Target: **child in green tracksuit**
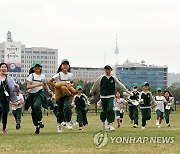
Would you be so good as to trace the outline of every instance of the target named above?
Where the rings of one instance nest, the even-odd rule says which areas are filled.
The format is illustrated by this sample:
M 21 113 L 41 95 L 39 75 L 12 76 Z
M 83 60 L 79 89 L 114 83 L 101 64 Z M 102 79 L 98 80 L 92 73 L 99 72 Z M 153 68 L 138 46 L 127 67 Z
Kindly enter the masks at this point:
M 134 105 L 130 102 L 128 102 L 129 110 L 129 116 L 132 124 L 134 124 L 133 127 L 136 128 L 137 128 L 138 124 L 138 105 Z M 129 99 L 134 100 L 138 101 L 139 99 L 140 92 L 138 91 L 138 87 L 137 83 L 133 83 L 132 86 L 132 92 L 131 94 L 133 95 L 129 97 L 131 98 Z
M 71 129 L 73 129 L 73 127 L 71 123 L 72 113 L 71 107 L 72 99 L 73 94 L 67 95 L 68 94 L 63 94 L 63 98 L 62 96 L 59 100 L 56 100 L 57 108 L 57 112 L 56 116 L 58 125 L 57 127 L 58 129 L 58 133 L 62 133 L 63 131 L 63 125 L 62 127 L 64 120 L 66 123 L 66 128 L 70 130 Z M 67 59 L 63 59 L 61 62 L 61 64 L 58 69 L 57 74 L 56 74 L 49 80 L 49 84 L 55 87 L 55 84 L 59 82 L 64 82 L 68 84 L 69 85 L 73 85 L 74 76 L 70 71 L 71 68 L 70 67 L 69 61 Z
M 171 93 L 171 92 L 167 90 L 164 92 L 164 96 L 167 102 L 164 104 L 165 118 L 167 126 L 170 127 L 170 117 L 171 111 L 175 111 L 174 110 L 172 107 L 172 106 L 174 103 L 174 98 Z
M 87 97 L 84 93 L 83 95 L 82 85 L 81 87 L 80 85 L 76 87 L 77 93 L 74 97 L 74 100 L 72 104 L 75 105 L 75 109 L 77 116 L 77 121 L 79 125 L 79 130 L 83 130 L 83 126 L 89 125 L 88 124 L 87 115 L 88 109 L 88 105 L 90 104 L 88 100 L 87 101 Z
M 144 82 L 142 85 L 142 90 L 143 90 L 140 94 L 139 99 L 140 107 L 142 115 L 142 129 L 146 129 L 145 128 L 147 124 L 146 122 L 151 119 L 151 102 L 155 102 L 153 97 L 151 93 L 148 89 L 149 89 L 149 84 L 148 82 Z
M 35 133 L 36 134 L 40 134 L 40 129 L 43 128 L 44 128 L 44 124 L 42 122 L 42 117 L 43 119 L 42 112 L 42 105 L 44 108 L 46 104 L 47 105 L 47 100 L 43 90 L 44 87 L 47 90 L 50 95 L 52 95 L 52 93 L 47 84 L 45 81 L 45 75 L 41 73 L 42 71 L 42 66 L 40 61 L 36 60 L 37 61 L 33 61 L 32 68 L 32 70 L 28 73 L 30 73 L 27 79 L 27 83 L 28 95 L 25 106 L 25 110 L 29 110 L 28 109 L 31 105 L 32 112 L 31 114 L 33 123 L 36 128 Z M 46 106 L 47 109 L 48 106 Z
M 100 76 L 96 82 L 94 84 L 90 93 L 91 94 L 92 94 L 100 88 L 100 96 L 102 103 L 102 111 L 100 115 L 100 118 L 102 122 L 102 125 L 103 129 L 106 129 L 106 124 L 105 122 L 107 118 L 108 125 L 108 129 L 112 131 L 114 131 L 113 123 L 115 118 L 115 114 L 113 109 L 114 105 L 115 89 L 115 85 L 117 85 L 121 90 L 130 94 L 130 93 L 126 87 L 114 76 L 113 77 L 111 73 L 112 71 L 113 70 L 111 66 L 107 65 L 104 67 L 105 73 L 105 75 Z
M 15 93 L 16 97 L 17 97 L 18 101 L 14 103 L 10 103 L 12 104 L 12 112 L 14 117 L 16 121 L 16 129 L 20 129 L 21 127 L 21 120 L 22 112 L 22 108 L 24 104 L 24 98 L 22 94 L 20 93 L 19 88 L 18 88 Z

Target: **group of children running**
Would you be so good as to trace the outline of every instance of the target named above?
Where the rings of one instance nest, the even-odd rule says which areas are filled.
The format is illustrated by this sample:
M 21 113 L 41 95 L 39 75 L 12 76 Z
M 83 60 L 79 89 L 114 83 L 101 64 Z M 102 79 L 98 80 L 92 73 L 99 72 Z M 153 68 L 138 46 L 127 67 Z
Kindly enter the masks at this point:
M 145 128 L 147 124 L 147 121 L 151 119 L 151 108 L 154 107 L 157 115 L 156 125 L 160 129 L 162 120 L 165 118 L 167 126 L 170 127 L 169 116 L 171 112 L 172 111 L 173 111 L 172 105 L 174 102 L 174 100 L 170 91 L 164 91 L 164 97 L 162 94 L 162 89 L 160 88 L 156 88 L 157 96 L 153 97 L 151 93 L 148 89 L 149 89 L 149 83 L 145 82 L 142 85 L 142 92 L 138 91 L 137 83 L 133 83 L 132 86 L 132 91 L 130 96 L 128 99 L 124 99 L 120 93 L 116 91 L 115 100 L 115 109 L 118 127 L 119 127 L 123 120 L 124 110 L 125 107 L 128 106 L 129 112 L 129 117 L 132 125 L 133 124 L 134 129 L 138 127 L 138 116 L 139 108 L 140 108 L 142 116 L 142 129 L 146 129 Z
M 89 103 L 87 96 L 83 92 L 83 87 L 79 84 L 74 90 L 73 86 L 74 82 L 73 83 L 74 78 L 72 73 L 70 73 L 70 65 L 68 59 L 63 59 L 56 74 L 48 81 L 43 73 L 42 75 L 42 66 L 40 61 L 34 61 L 28 75 L 27 84 L 28 95 L 25 103 L 22 95 L 20 92 L 19 86 L 14 82 L 13 78 L 7 75 L 8 66 L 5 62 L 0 64 L 0 119 L 3 125 L 2 134 L 6 135 L 8 133 L 6 129 L 9 108 L 9 104 L 12 103 L 12 112 L 16 121 L 16 129 L 21 129 L 21 122 L 22 106 L 24 105 L 25 110 L 31 109 L 32 121 L 35 127 L 35 133 L 39 134 L 44 125 L 42 121 L 42 106 L 46 109 L 51 105 L 48 103 L 44 89 L 52 96 L 55 98 L 55 104 L 53 104 L 53 111 L 56 117 L 58 126 L 57 127 L 59 133 L 63 132 L 63 125 L 65 124 L 67 129 L 73 129 L 72 120 L 72 109 L 74 106 L 77 116 L 77 122 L 79 126 L 79 130 L 83 130 L 84 126 L 88 125 L 87 115 Z M 139 92 L 137 83 L 133 83 L 132 87 L 132 91 L 130 91 L 114 76 L 112 76 L 112 67 L 107 64 L 104 68 L 105 74 L 99 77 L 95 82 L 90 93 L 92 96 L 96 91 L 100 92 L 100 106 L 102 106 L 102 111 L 100 115 L 103 129 L 116 130 L 113 126 L 115 119 L 115 115 L 116 115 L 118 127 L 120 127 L 123 119 L 125 106 L 128 105 L 129 109 L 129 116 L 134 128 L 137 128 L 138 124 L 138 111 L 140 107 L 142 115 L 142 129 L 146 129 L 147 121 L 151 119 L 151 108 L 152 104 L 155 106 L 157 115 L 156 123 L 159 128 L 165 113 L 165 116 L 167 125 L 170 126 L 169 117 L 172 108 L 171 106 L 173 102 L 171 93 L 169 91 L 165 91 L 163 97 L 161 88 L 157 88 L 157 96 L 154 98 L 149 90 L 149 83 L 145 82 L 142 85 L 142 92 Z M 115 86 L 119 87 L 125 93 L 115 92 Z M 48 83 L 54 88 L 54 93 L 50 90 Z M 122 97 L 126 94 L 126 98 Z

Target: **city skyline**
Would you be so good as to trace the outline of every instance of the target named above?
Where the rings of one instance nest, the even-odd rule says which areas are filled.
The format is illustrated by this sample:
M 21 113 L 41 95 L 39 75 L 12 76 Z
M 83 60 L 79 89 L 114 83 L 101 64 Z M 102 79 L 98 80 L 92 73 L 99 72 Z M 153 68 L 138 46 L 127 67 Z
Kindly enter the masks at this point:
M 119 52 L 118 64 L 121 64 L 128 59 L 133 62 L 139 62 L 144 59 L 147 65 L 154 64 L 160 66 L 168 65 L 168 72 L 180 73 L 178 67 L 180 64 L 178 57 L 178 53 L 180 48 L 179 41 L 180 32 L 179 28 L 180 24 L 179 10 L 180 4 L 178 0 L 155 1 L 155 0 L 150 1 L 136 0 L 138 1 L 129 0 L 122 2 L 115 0 L 111 1 L 105 0 L 96 0 L 88 1 L 84 0 L 71 1 L 73 0 L 63 1 L 54 0 L 53 2 L 49 0 L 45 2 L 41 0 L 37 1 L 31 0 L 33 1 L 13 0 L 15 1 L 6 0 L 8 1 L 1 1 L 2 8 L 0 11 L 1 26 L 0 33 L 0 42 L 4 42 L 6 39 L 6 34 L 9 29 L 11 31 L 14 41 L 19 41 L 28 47 L 37 46 L 51 47 L 59 50 L 59 64 L 62 58 L 66 58 L 69 59 L 71 66 L 92 67 L 103 67 L 105 63 L 113 65 L 116 63 L 116 56 L 114 53 L 116 42 L 116 33 Z

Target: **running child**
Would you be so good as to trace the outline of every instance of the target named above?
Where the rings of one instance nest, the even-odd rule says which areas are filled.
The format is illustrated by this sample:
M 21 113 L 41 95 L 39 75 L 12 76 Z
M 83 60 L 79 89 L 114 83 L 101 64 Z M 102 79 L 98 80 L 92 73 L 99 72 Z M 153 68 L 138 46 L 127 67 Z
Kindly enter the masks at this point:
M 83 91 L 82 86 L 79 85 L 76 87 L 77 93 L 74 97 L 74 99 L 73 104 L 75 105 L 75 109 L 77 116 L 77 121 L 79 125 L 79 130 L 83 130 L 83 126 L 89 125 L 88 124 L 87 115 L 88 109 L 88 105 L 89 107 L 90 103 L 87 99 L 87 97 L 84 93 L 83 95 Z
M 133 123 L 133 127 L 136 128 L 137 128 L 138 124 L 138 105 L 135 105 L 131 103 L 133 102 L 128 102 L 129 110 L 129 115 L 131 122 L 132 125 Z M 140 93 L 138 90 L 138 85 L 137 83 L 133 83 L 132 86 L 132 93 L 131 91 L 132 96 L 130 96 L 130 99 L 133 101 L 139 101 L 139 97 Z
M 16 98 L 17 96 L 18 101 L 14 103 L 12 101 L 11 105 L 12 103 L 12 113 L 15 119 L 16 123 L 16 129 L 20 129 L 21 127 L 21 122 L 22 112 L 22 108 L 24 104 L 24 98 L 22 94 L 20 92 L 19 86 L 18 88 L 15 92 Z
M 151 105 L 152 101 L 153 103 L 155 102 L 151 92 L 149 90 L 149 84 L 148 82 L 144 82 L 142 85 L 142 92 L 140 94 L 139 99 L 140 107 L 142 115 L 142 129 L 146 129 L 145 128 L 147 124 L 147 121 L 151 119 Z
M 40 129 L 43 128 L 44 128 L 44 124 L 42 122 L 42 109 L 41 111 L 42 106 L 45 107 L 47 103 L 47 100 L 43 90 L 44 87 L 47 90 L 50 95 L 52 95 L 52 93 L 48 86 L 45 82 L 45 75 L 41 73 L 42 71 L 42 67 L 41 62 L 36 60 L 37 61 L 33 61 L 32 68 L 30 74 L 27 79 L 27 81 L 28 97 L 25 106 L 25 110 L 29 110 L 27 109 L 31 106 L 32 111 L 31 116 L 32 114 L 32 119 L 33 123 L 36 128 L 35 130 L 35 134 L 40 134 Z
M 127 104 L 127 102 L 124 98 L 123 100 L 121 93 L 120 95 L 120 92 L 116 92 L 115 99 L 114 100 L 115 108 L 116 116 L 118 127 L 119 128 L 123 120 L 124 114 L 124 109 Z
M 71 108 L 72 98 L 73 94 L 70 93 L 69 95 L 65 93 L 58 94 L 62 96 L 56 99 L 56 104 L 58 105 L 56 118 L 57 118 L 58 127 L 58 132 L 61 133 L 63 129 L 62 123 L 65 121 L 66 123 L 66 128 L 69 129 L 73 129 L 73 128 L 70 122 L 71 121 L 72 113 Z M 63 59 L 61 62 L 61 64 L 58 69 L 57 74 L 56 74 L 49 80 L 49 84 L 55 87 L 57 83 L 61 82 L 65 82 L 67 85 L 72 86 L 73 84 L 74 77 L 72 73 L 70 73 L 70 65 L 68 60 L 67 59 Z M 57 95 L 55 96 L 57 97 Z
M 104 67 L 105 75 L 100 76 L 94 84 L 90 93 L 91 94 L 92 94 L 100 88 L 100 96 L 102 103 L 102 111 L 100 115 L 100 118 L 102 122 L 102 125 L 103 129 L 106 129 L 106 124 L 105 122 L 107 118 L 108 126 L 107 128 L 112 131 L 114 131 L 113 123 L 115 119 L 115 114 L 113 109 L 114 107 L 115 88 L 115 85 L 117 85 L 121 90 L 130 94 L 130 93 L 126 87 L 114 76 L 112 76 L 112 70 L 113 70 L 111 66 L 107 65 Z
M 167 126 L 170 127 L 170 117 L 171 111 L 175 111 L 174 110 L 172 106 L 174 103 L 174 98 L 171 93 L 171 92 L 167 90 L 164 92 L 164 96 L 167 102 L 164 104 L 165 112 L 165 118 Z
M 159 129 L 161 127 L 161 123 L 164 118 L 164 104 L 167 102 L 164 96 L 162 96 L 162 89 L 161 88 L 157 88 L 157 96 L 155 96 L 154 100 L 155 98 L 155 105 L 156 105 L 155 109 L 157 116 L 156 124 Z
M 9 134 L 8 133 L 7 129 L 6 131 L 8 115 L 9 111 L 9 107 L 10 101 L 14 103 L 17 102 L 17 98 L 13 92 L 16 88 L 17 87 L 13 78 L 8 75 L 7 76 L 8 65 L 5 63 L 1 63 L 0 66 L 0 121 L 2 121 L 3 126 L 2 130 L 2 134 L 5 135 Z

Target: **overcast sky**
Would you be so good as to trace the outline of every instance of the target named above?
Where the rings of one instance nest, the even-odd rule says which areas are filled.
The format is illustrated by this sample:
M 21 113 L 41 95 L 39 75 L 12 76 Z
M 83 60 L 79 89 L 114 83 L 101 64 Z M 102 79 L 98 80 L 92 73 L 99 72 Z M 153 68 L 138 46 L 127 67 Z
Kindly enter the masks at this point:
M 64 58 L 70 59 L 71 66 L 77 66 L 100 67 L 104 66 L 105 62 L 112 65 L 116 63 L 116 60 L 114 52 L 115 46 L 115 37 L 117 32 L 118 37 L 119 59 L 119 63 L 123 62 L 127 59 L 134 62 L 140 62 L 143 58 L 147 64 L 153 64 L 162 66 L 167 65 L 169 68 L 169 72 L 180 73 L 180 8 L 180 0 L 0 0 L 0 42 L 5 41 L 7 31 L 10 30 L 15 41 L 20 41 L 28 47 L 44 47 L 57 48 L 59 51 L 59 61 Z

